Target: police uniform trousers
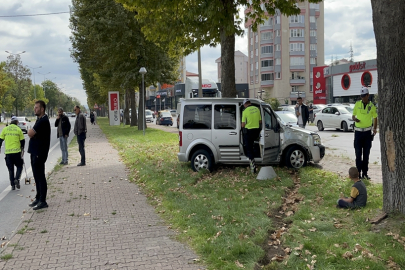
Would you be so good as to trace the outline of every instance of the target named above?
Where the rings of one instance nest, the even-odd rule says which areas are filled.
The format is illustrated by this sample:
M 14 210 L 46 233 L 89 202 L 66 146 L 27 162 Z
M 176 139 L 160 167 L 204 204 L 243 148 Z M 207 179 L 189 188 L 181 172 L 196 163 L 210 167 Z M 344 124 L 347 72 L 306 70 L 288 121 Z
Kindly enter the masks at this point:
M 18 180 L 20 179 L 23 167 L 23 161 L 21 157 L 21 152 L 19 153 L 6 154 L 5 157 L 6 165 L 8 169 L 9 173 L 9 177 L 11 186 L 13 186 L 15 185 L 14 180 Z M 15 176 L 14 174 L 14 166 L 18 167 L 17 168 L 17 171 Z
M 368 169 L 370 150 L 372 146 L 372 142 L 373 136 L 370 130 L 366 131 L 355 131 L 354 138 L 354 144 L 356 159 L 356 166 L 358 170 L 359 174 L 359 176 L 364 175 L 362 176 L 367 175 Z
M 246 156 L 251 160 L 253 160 L 255 155 L 254 150 L 254 141 L 257 140 L 260 134 L 260 128 L 255 128 L 253 129 L 247 129 L 247 131 L 244 135 L 244 141 L 246 152 Z

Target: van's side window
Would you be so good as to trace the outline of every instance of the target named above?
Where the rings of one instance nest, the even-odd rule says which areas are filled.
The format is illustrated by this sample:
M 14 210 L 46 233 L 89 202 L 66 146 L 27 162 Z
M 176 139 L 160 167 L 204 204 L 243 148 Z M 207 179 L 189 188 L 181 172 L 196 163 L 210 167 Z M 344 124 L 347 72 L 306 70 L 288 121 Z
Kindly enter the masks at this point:
M 184 105 L 183 125 L 183 129 L 211 129 L 212 113 L 212 105 L 186 105 L 185 107 Z
M 274 115 L 268 109 L 264 109 L 264 119 L 265 129 L 275 129 L 277 125 L 277 121 Z
M 215 105 L 214 108 L 214 129 L 236 129 L 236 105 L 231 105 L 227 104 L 229 105 Z

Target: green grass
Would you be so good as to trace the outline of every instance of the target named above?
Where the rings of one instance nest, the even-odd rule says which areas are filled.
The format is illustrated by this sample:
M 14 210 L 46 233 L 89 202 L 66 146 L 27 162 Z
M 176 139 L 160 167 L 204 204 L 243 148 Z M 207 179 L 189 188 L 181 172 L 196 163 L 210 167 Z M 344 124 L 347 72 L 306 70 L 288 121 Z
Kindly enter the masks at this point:
M 381 227 L 378 232 L 366 219 L 375 217 L 382 207 L 382 186 L 367 184 L 369 199 L 367 207 L 360 210 L 344 210 L 335 208 L 336 201 L 341 191 L 349 196 L 351 183 L 337 176 L 309 166 L 299 171 L 300 182 L 297 196 L 303 198 L 295 206 L 295 214 L 280 220 L 276 216 L 284 216 L 278 212 L 283 204 L 282 197 L 294 187 L 293 171 L 283 168 L 273 167 L 280 178 L 267 181 L 257 181 L 249 172 L 248 167 L 236 166 L 217 166 L 213 173 L 202 172 L 196 173 L 191 170 L 189 163 L 181 163 L 177 161 L 178 143 L 178 135 L 148 128 L 145 136 L 135 128 L 118 126 L 110 127 L 106 118 L 98 118 L 98 123 L 109 140 L 118 150 L 130 172 L 129 179 L 136 182 L 160 215 L 172 229 L 178 232 L 177 239 L 190 245 L 200 257 L 202 263 L 210 269 L 241 269 L 240 264 L 246 269 L 258 268 L 258 262 L 265 264 L 264 269 L 307 269 L 313 260 L 316 269 L 381 269 L 388 264 L 391 256 L 393 262 L 405 268 L 404 246 L 385 234 L 391 231 L 405 237 L 404 222 L 390 228 Z M 290 229 L 280 235 L 281 246 L 271 255 L 267 256 L 269 235 L 284 226 Z M 371 259 L 364 256 L 354 261 L 341 257 L 347 251 L 353 251 L 356 243 L 367 249 L 375 256 Z M 294 251 L 280 263 L 270 261 L 274 254 L 284 254 L 282 250 L 288 247 Z M 358 257 L 362 253 L 354 253 L 352 257 Z M 299 245 L 303 245 L 300 250 L 295 250 Z
M 12 258 L 13 257 L 12 254 L 5 254 L 1 256 L 0 255 L 0 259 L 3 260 L 7 261 L 8 260 Z

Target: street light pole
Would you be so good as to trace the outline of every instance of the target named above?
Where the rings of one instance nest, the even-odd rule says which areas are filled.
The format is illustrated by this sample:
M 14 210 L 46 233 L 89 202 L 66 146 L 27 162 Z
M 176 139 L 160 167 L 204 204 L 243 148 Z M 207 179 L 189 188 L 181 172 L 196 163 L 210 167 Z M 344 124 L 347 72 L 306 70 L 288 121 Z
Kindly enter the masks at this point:
M 27 51 L 24 51 L 20 53 L 11 53 L 8 51 L 4 51 L 7 53 L 11 55 L 20 55 L 26 52 Z
M 143 96 L 142 100 L 142 104 L 143 126 L 143 135 L 145 136 L 145 105 L 145 101 L 144 84 L 144 74 L 148 73 L 145 67 L 141 67 L 139 71 L 142 75 L 142 96 Z
M 34 70 L 32 71 L 34 72 L 32 72 L 34 76 L 34 99 L 36 99 L 36 88 L 35 85 L 36 87 L 35 80 L 35 69 L 40 68 L 42 68 L 42 66 L 37 67 L 33 67 L 27 66 L 28 67 Z

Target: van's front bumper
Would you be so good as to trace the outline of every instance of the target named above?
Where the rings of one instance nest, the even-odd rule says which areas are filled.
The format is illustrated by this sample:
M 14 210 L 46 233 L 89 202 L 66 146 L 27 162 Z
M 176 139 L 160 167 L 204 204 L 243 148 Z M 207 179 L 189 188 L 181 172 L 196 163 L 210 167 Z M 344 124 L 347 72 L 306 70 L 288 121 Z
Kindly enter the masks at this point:
M 314 163 L 319 163 L 322 158 L 324 157 L 325 153 L 325 146 L 322 145 L 312 146 L 311 149 L 312 159 Z
M 188 161 L 186 155 L 187 154 L 181 153 L 176 154 L 178 155 L 178 160 L 181 162 L 187 162 Z

